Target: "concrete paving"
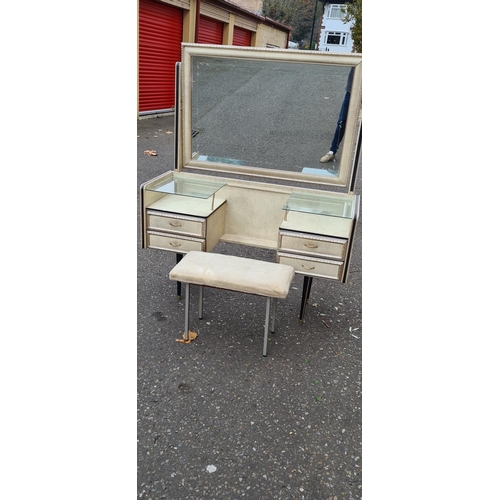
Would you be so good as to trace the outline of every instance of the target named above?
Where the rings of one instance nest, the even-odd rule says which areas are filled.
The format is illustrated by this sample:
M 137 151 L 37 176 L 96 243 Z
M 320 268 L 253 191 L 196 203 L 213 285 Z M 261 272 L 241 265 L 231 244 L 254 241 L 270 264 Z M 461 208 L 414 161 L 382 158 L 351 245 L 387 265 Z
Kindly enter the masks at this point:
M 358 226 L 349 282 L 344 284 L 318 279 L 313 280 L 310 300 L 303 323 L 298 320 L 303 278 L 295 276 L 288 299 L 278 302 L 276 333 L 269 336 L 267 357 L 261 356 L 265 316 L 265 298 L 213 289 L 205 289 L 204 320 L 192 322 L 192 327 L 200 336 L 188 346 L 175 341 L 182 336 L 184 324 L 184 297 L 179 301 L 176 295 L 176 284 L 168 280 L 168 273 L 175 264 L 175 253 L 140 248 L 138 209 L 137 306 L 138 316 L 137 493 L 140 499 L 254 499 L 361 500 L 361 402 L 362 317 L 361 304 L 361 219 Z M 173 116 L 138 120 L 138 185 L 168 170 L 173 170 Z M 259 259 L 274 260 L 274 251 L 219 243 L 214 251 Z M 361 170 L 358 177 L 357 193 L 361 194 Z M 192 297 L 196 302 L 198 290 L 193 286 Z M 144 154 L 148 151 L 157 151 L 157 157 Z

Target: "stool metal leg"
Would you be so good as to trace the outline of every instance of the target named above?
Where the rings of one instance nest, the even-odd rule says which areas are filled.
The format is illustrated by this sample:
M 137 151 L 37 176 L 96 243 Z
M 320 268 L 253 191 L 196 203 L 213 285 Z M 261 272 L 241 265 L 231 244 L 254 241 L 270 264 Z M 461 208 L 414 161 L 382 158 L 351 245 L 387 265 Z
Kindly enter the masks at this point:
M 277 298 L 274 298 L 273 301 L 272 318 L 271 329 L 271 333 L 274 333 L 275 331 L 275 322 L 276 316 L 277 302 Z
M 189 311 L 190 291 L 190 287 L 189 283 L 186 283 L 185 294 L 186 294 L 185 307 L 185 333 L 184 338 L 185 340 L 189 340 Z
M 199 319 L 202 319 L 203 317 L 203 292 L 204 288 L 201 284 L 199 287 Z
M 265 332 L 264 337 L 263 356 L 267 356 L 267 342 L 268 338 L 269 326 L 270 311 L 271 307 L 270 306 L 271 298 L 269 297 L 267 298 L 266 311 Z

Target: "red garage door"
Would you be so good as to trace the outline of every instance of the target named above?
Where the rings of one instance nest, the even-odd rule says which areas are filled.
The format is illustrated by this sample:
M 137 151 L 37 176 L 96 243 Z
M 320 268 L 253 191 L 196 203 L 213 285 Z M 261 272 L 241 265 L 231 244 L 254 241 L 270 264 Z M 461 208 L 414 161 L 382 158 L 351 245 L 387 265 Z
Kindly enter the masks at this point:
M 139 112 L 164 110 L 173 108 L 175 99 L 175 63 L 181 59 L 182 26 L 183 10 L 152 0 L 139 0 Z
M 251 40 L 252 32 L 243 28 L 236 26 L 234 27 L 233 40 L 233 45 L 240 46 L 251 46 Z
M 210 18 L 204 16 L 200 16 L 200 20 L 198 30 L 198 43 L 203 44 L 217 44 L 221 45 L 223 41 L 223 22 Z

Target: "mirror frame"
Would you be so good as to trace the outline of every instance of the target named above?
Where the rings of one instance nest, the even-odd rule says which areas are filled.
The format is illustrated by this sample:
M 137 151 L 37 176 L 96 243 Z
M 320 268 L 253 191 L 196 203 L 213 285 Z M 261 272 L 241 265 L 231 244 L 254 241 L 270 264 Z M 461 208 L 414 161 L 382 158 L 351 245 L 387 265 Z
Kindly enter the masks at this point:
M 181 94 L 179 101 L 181 118 L 180 145 L 176 168 L 179 172 L 186 168 L 237 174 L 342 187 L 347 187 L 353 184 L 352 174 L 356 172 L 361 138 L 361 104 L 362 58 L 361 54 L 347 54 L 301 50 L 277 49 L 182 43 L 181 80 L 180 84 Z M 310 64 L 355 66 L 346 128 L 343 140 L 344 144 L 339 162 L 339 177 L 317 175 L 248 166 L 231 165 L 223 163 L 209 162 L 192 159 L 192 83 L 193 77 L 192 58 L 198 56 L 234 59 L 243 59 Z

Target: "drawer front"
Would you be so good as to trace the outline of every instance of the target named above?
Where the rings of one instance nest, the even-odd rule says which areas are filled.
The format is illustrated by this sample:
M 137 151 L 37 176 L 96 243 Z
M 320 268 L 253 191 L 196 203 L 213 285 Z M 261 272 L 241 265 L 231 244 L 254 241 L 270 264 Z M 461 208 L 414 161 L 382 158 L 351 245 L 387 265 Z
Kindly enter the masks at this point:
M 179 214 L 156 212 L 147 210 L 147 229 L 155 231 L 168 231 L 169 233 L 182 234 L 203 238 L 205 238 L 206 230 L 206 219 L 179 215 Z
M 310 276 L 326 277 L 331 279 L 340 280 L 342 279 L 344 270 L 344 262 L 331 260 L 316 259 L 298 255 L 286 254 L 278 252 L 278 263 L 289 265 L 295 269 L 296 273 L 302 274 Z
M 340 238 L 325 237 L 285 231 L 280 231 L 278 248 L 282 250 L 295 253 L 296 252 L 305 255 L 340 259 L 344 259 L 346 254 L 348 240 Z
M 150 248 L 154 248 L 171 251 L 179 253 L 185 253 L 191 251 L 205 251 L 205 240 L 180 236 L 171 234 L 159 233 L 148 231 L 147 234 L 147 246 Z

